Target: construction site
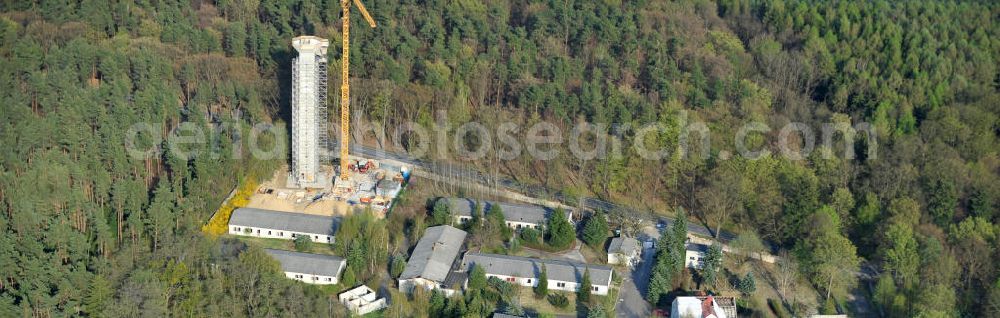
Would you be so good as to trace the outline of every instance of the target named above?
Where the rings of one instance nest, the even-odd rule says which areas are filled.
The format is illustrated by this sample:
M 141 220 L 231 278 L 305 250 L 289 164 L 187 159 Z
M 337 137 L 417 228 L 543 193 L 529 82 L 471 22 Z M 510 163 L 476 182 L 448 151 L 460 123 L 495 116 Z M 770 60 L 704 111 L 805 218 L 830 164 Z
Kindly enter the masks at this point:
M 245 207 L 329 216 L 345 215 L 369 208 L 379 216 L 384 216 L 390 209 L 394 200 L 409 177 L 408 167 L 384 164 L 376 160 L 354 157 L 349 159 L 349 178 L 345 181 L 327 182 L 325 187 L 289 187 L 286 181 L 289 177 L 289 172 L 283 169 L 275 172 L 271 179 L 261 183 Z M 320 168 L 331 175 L 335 175 L 333 166 L 325 165 Z
M 350 133 L 349 15 L 345 13 L 343 21 L 343 41 L 341 63 L 340 116 L 341 120 L 338 165 L 334 167 L 328 164 L 332 161 L 328 128 L 330 124 L 327 111 L 328 89 L 328 54 L 329 40 L 314 36 L 300 36 L 292 39 L 292 45 L 299 55 L 292 61 L 291 96 L 292 120 L 291 143 L 292 159 L 288 168 L 275 172 L 271 179 L 262 183 L 250 200 L 247 207 L 278 211 L 295 212 L 327 216 L 342 215 L 369 208 L 378 215 L 383 216 L 387 213 L 409 177 L 408 167 L 400 165 L 390 165 L 371 158 L 354 157 L 349 154 Z M 354 1 L 368 24 L 374 29 L 375 23 L 360 2 Z M 344 1 L 344 12 L 348 11 L 351 1 Z

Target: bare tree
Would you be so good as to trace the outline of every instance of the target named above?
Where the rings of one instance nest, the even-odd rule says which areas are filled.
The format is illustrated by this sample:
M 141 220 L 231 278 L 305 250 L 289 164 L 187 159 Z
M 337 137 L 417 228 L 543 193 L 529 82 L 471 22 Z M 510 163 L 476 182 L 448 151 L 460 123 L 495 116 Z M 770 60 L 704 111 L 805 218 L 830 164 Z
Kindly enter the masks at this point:
M 798 280 L 799 266 L 798 264 L 788 252 L 783 250 L 780 254 L 777 262 L 775 278 L 779 293 L 782 297 L 787 299 L 787 293 L 790 287 L 794 287 L 795 282 Z
M 641 217 L 639 214 L 632 210 L 619 207 L 613 210 L 609 213 L 609 217 L 614 226 L 617 226 L 622 233 L 623 236 L 635 237 L 641 228 Z
M 696 196 L 702 208 L 701 214 L 706 220 L 711 219 L 715 221 L 715 230 L 713 234 L 718 239 L 723 224 L 727 222 L 732 214 L 742 212 L 743 207 L 740 195 L 741 178 L 735 168 L 729 164 L 725 164 L 712 171 L 708 178 L 708 186 L 698 190 Z

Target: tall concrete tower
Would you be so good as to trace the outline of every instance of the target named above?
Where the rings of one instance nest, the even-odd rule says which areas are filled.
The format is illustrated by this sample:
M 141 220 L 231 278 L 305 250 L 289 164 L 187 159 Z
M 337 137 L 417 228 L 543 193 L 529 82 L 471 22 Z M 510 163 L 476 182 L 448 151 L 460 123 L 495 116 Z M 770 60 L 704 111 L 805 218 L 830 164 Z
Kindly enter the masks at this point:
M 326 56 L 329 40 L 313 36 L 300 36 L 293 39 L 292 44 L 299 54 L 292 62 L 292 144 L 292 158 L 291 171 L 287 182 L 289 187 L 300 188 L 322 188 L 328 186 L 331 181 L 320 165 L 328 161 L 327 104 L 327 60 Z

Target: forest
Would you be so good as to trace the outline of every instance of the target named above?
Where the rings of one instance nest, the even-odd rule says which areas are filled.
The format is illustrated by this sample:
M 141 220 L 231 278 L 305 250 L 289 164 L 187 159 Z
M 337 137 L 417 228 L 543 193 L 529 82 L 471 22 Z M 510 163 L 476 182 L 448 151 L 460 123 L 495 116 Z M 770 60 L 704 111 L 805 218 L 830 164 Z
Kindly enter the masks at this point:
M 359 128 L 352 135 L 358 143 L 379 144 L 379 130 L 412 121 L 429 126 L 441 110 L 452 127 L 472 120 L 496 128 L 504 121 L 526 126 L 545 120 L 564 128 L 583 122 L 607 124 L 605 134 L 633 142 L 635 131 L 615 132 L 610 126 L 661 123 L 670 129 L 640 141 L 675 149 L 686 124 L 703 121 L 712 132 L 708 156 L 672 156 L 656 161 L 642 159 L 630 147 L 620 154 L 582 161 L 563 151 L 552 160 L 535 160 L 526 153 L 512 160 L 434 158 L 574 197 L 593 196 L 668 216 L 683 206 L 692 221 L 773 242 L 819 292 L 822 301 L 844 302 L 848 290 L 862 284 L 853 273 L 870 266 L 877 274 L 869 298 L 885 317 L 1000 316 L 1000 133 L 1000 5 L 993 1 L 820 1 L 816 0 L 622 1 L 414 1 L 366 0 L 366 4 L 379 26 L 371 30 L 355 17 L 352 29 L 353 118 Z M 338 2 L 305 0 L 73 1 L 0 1 L 0 209 L 0 316 L 307 316 L 341 314 L 342 309 L 318 290 L 288 282 L 259 250 L 201 233 L 201 228 L 233 188 L 272 174 L 287 158 L 260 159 L 248 154 L 251 127 L 263 122 L 278 128 L 254 141 L 263 147 L 287 144 L 291 37 L 309 33 L 330 39 L 331 69 L 339 66 L 341 12 Z M 818 149 L 802 160 L 778 156 L 725 159 L 720 153 L 734 149 L 735 129 L 753 121 L 777 128 L 793 122 L 818 127 L 824 123 L 872 124 L 878 144 L 869 143 L 864 135 L 836 139 L 835 147 Z M 748 137 L 752 145 L 777 152 L 778 129 Z M 169 147 L 170 138 L 199 137 L 197 132 L 177 127 L 200 127 L 208 142 Z M 846 159 L 845 147 L 863 155 Z

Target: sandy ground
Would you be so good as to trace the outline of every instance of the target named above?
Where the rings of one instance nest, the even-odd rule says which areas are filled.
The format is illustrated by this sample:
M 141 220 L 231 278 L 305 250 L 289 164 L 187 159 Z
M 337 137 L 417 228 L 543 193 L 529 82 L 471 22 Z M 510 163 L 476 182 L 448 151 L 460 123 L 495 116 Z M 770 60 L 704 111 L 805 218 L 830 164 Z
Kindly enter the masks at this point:
M 298 189 L 289 189 L 285 187 L 287 176 L 286 167 L 276 171 L 270 180 L 263 182 L 258 190 L 263 189 L 273 189 L 272 193 L 260 193 L 259 191 L 251 197 L 247 207 L 280 211 L 295 212 L 318 215 L 330 216 L 339 215 L 346 215 L 352 212 L 351 206 L 345 202 L 338 201 L 330 199 L 322 199 L 310 204 L 308 202 L 322 191 L 315 189 L 306 190 Z M 287 196 L 284 199 L 278 196 L 282 193 Z M 332 170 L 332 167 L 324 167 L 324 170 Z
M 292 200 L 288 199 L 280 199 L 276 194 L 278 190 L 273 194 L 255 194 L 247 205 L 248 207 L 272 210 L 304 213 L 309 214 L 330 216 L 337 215 L 348 215 L 351 211 L 351 207 L 345 202 L 330 200 L 321 200 L 312 204 L 296 203 Z

